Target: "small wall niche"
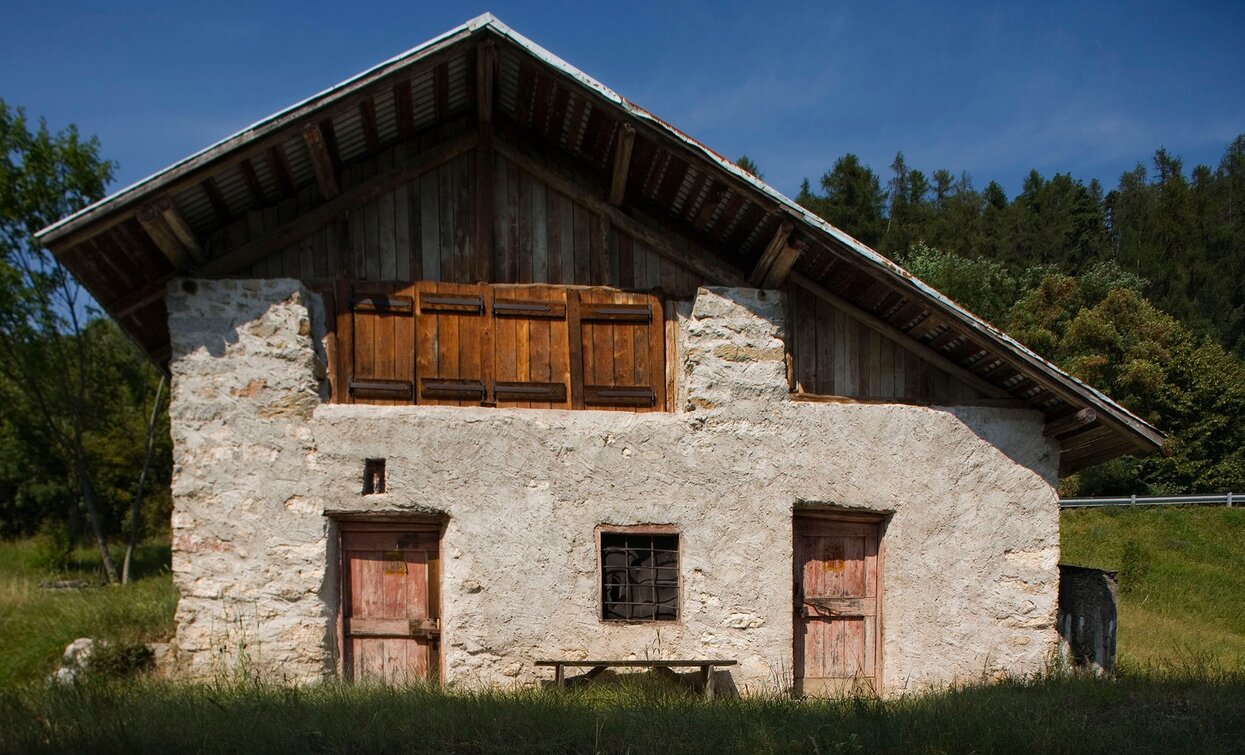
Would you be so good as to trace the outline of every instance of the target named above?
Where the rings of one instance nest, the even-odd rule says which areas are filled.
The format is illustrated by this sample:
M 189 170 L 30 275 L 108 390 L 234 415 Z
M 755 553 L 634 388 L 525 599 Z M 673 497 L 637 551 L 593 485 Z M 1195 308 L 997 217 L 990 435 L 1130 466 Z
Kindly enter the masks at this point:
M 382 494 L 386 492 L 386 460 L 382 458 L 370 458 L 364 460 L 363 495 L 369 495 Z

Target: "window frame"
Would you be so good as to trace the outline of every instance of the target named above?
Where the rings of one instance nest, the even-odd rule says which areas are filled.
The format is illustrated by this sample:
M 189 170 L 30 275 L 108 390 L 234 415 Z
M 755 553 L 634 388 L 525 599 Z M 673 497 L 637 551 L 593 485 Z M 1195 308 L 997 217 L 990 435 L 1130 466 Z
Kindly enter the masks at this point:
M 596 551 L 596 569 L 594 583 L 597 599 L 597 617 L 599 622 L 615 625 L 642 624 L 682 624 L 684 620 L 683 602 L 684 592 L 683 562 L 684 548 L 684 537 L 678 526 L 671 524 L 637 524 L 635 525 L 599 525 L 595 528 L 594 539 Z M 605 600 L 603 535 L 673 536 L 677 537 L 676 562 L 677 583 L 676 588 L 675 615 L 673 619 L 656 618 L 619 618 L 607 617 L 605 612 L 606 604 Z

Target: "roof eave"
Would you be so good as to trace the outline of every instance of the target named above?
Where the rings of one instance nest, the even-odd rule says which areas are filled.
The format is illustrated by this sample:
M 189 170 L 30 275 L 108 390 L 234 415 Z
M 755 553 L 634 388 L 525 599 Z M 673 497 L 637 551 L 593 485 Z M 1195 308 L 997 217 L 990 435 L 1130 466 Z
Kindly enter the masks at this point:
M 815 215 L 699 141 L 677 129 L 486 13 L 266 118 L 43 229 L 35 237 L 50 247 L 119 211 L 140 203 L 189 173 L 225 159 L 244 144 L 268 136 L 302 118 L 327 107 L 395 71 L 434 54 L 484 30 L 505 38 L 548 66 L 614 105 L 629 117 L 694 152 L 772 202 L 807 229 L 851 253 L 890 280 L 933 302 L 943 313 L 992 342 L 1054 384 L 1112 418 L 1119 429 L 1127 432 L 1136 442 L 1139 450 L 1161 450 L 1165 438 L 1161 432 L 1089 385 L 1072 376 L 913 276 L 906 270 L 848 234 Z

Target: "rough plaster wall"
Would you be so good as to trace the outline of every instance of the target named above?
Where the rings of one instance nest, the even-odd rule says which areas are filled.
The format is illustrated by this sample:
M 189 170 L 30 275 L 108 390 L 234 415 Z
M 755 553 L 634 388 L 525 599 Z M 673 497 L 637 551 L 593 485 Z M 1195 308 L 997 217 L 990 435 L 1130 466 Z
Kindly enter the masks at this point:
M 328 405 L 320 402 L 314 333 L 320 334 L 318 301 L 292 281 L 200 283 L 194 295 L 175 285 L 170 296 L 170 327 L 174 341 L 175 571 L 181 593 L 178 642 L 184 664 L 202 671 L 238 663 L 226 630 L 247 633 L 249 662 L 295 679 L 316 679 L 334 666 L 333 616 L 337 602 L 325 511 L 441 511 L 450 516 L 443 540 L 443 656 L 447 681 L 469 685 L 527 682 L 546 677 L 530 663 L 540 657 L 725 657 L 739 660 L 730 677 L 741 690 L 774 690 L 790 680 L 792 648 L 792 510 L 796 503 L 893 512 L 884 535 L 884 684 L 890 693 L 994 670 L 1029 671 L 1040 667 L 1054 649 L 1058 550 L 1057 449 L 1043 437 L 1040 415 L 1021 410 L 806 403 L 788 401 L 781 332 L 783 301 L 778 293 L 704 288 L 681 324 L 681 414 Z M 681 532 L 683 595 L 680 622 L 626 625 L 598 621 L 596 526 L 641 523 L 674 524 Z M 388 493 L 376 497 L 359 494 L 363 458 L 387 457 Z

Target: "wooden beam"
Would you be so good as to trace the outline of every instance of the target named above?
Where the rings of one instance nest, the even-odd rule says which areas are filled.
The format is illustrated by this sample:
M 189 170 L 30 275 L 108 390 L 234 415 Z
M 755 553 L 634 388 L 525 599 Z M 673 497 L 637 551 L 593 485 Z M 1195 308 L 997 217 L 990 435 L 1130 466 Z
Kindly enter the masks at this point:
M 865 404 L 892 404 L 951 408 L 960 407 L 980 407 L 1016 409 L 1038 411 L 1030 403 L 1017 399 L 951 399 L 945 400 L 902 397 L 853 397 L 796 392 L 790 395 L 791 400 L 820 403 Z
M 1083 408 L 1072 415 L 1047 423 L 1043 433 L 1047 437 L 1057 437 L 1061 435 L 1066 435 L 1081 429 L 1095 422 L 1098 414 L 1091 408 Z
M 333 165 L 333 159 L 329 151 L 323 134 L 318 124 L 310 123 L 303 126 L 302 135 L 309 151 L 321 195 L 324 200 L 330 200 L 338 196 L 340 192 L 338 181 Z
M 763 284 L 770 269 L 780 254 L 785 249 L 794 227 L 790 221 L 783 221 L 780 225 L 750 274 L 747 282 L 754 287 L 759 287 Z
M 468 134 L 433 148 L 419 155 L 407 164 L 360 184 L 349 193 L 325 202 L 296 220 L 204 264 L 195 272 L 205 277 L 224 277 L 248 266 L 268 255 L 300 240 L 313 231 L 337 220 L 344 214 L 375 199 L 399 184 L 404 183 L 474 148 L 477 142 L 476 134 Z
M 735 267 L 718 259 L 712 255 L 698 255 L 675 247 L 666 238 L 650 229 L 630 215 L 611 205 L 600 196 L 601 190 L 563 177 L 547 166 L 532 158 L 503 139 L 499 138 L 494 140 L 494 148 L 525 171 L 536 176 L 556 190 L 571 197 L 596 212 L 608 218 L 614 226 L 646 244 L 656 253 L 702 276 L 711 284 L 733 286 L 747 285 L 745 275 Z
M 402 140 L 408 140 L 414 133 L 414 117 L 412 101 L 412 84 L 410 80 L 403 80 L 394 84 L 392 88 L 396 115 L 398 136 Z
M 254 166 L 248 158 L 239 163 L 249 190 L 252 194 L 253 202 L 257 205 L 262 205 L 266 203 L 266 197 Z
M 476 92 L 477 120 L 481 126 L 491 125 L 493 120 L 494 102 L 494 85 L 496 54 L 496 44 L 491 40 L 487 40 L 478 44 L 477 53 Z
M 194 232 L 178 210 L 170 197 L 164 196 L 156 200 L 154 205 L 170 229 L 190 255 L 196 264 L 200 264 L 205 260 L 206 256 Z
M 443 121 L 448 117 L 449 109 L 449 71 L 448 61 L 435 66 L 433 70 L 434 88 L 434 96 L 437 121 Z
M 1063 453 L 1075 455 L 1087 449 L 1104 445 L 1104 442 L 1110 442 L 1116 437 L 1116 433 L 1109 427 L 1100 424 L 1092 427 L 1077 435 L 1064 439 L 1061 443 Z
M 294 191 L 293 183 L 284 148 L 282 144 L 274 144 L 265 151 L 264 155 L 270 171 L 274 176 L 278 185 L 280 194 L 278 199 L 292 195 Z
M 116 320 L 124 319 L 140 309 L 155 301 L 164 297 L 167 291 L 168 282 L 175 276 L 170 275 L 146 286 L 133 293 L 129 299 L 123 303 L 119 301 L 111 303 L 105 308 Z
M 479 138 L 475 156 L 475 177 L 474 181 L 475 205 L 474 211 L 475 229 L 475 245 L 479 279 L 486 281 L 495 280 L 494 259 L 494 190 L 493 109 L 496 48 L 492 41 L 485 41 L 477 47 L 476 93 L 478 129 Z
M 188 252 L 170 228 L 154 205 L 149 204 L 140 208 L 137 214 L 137 218 L 144 231 L 156 246 L 172 264 L 175 270 L 183 271 L 191 267 L 192 259 Z
M 618 137 L 615 148 L 612 178 L 608 201 L 611 206 L 621 206 L 625 198 L 627 183 L 635 137 L 635 128 L 630 124 L 623 124 Z
M 201 185 L 221 223 L 226 224 L 232 220 L 233 216 L 218 187 L 214 177 L 209 176 L 203 180 Z
M 781 288 L 785 283 L 795 264 L 805 249 L 805 245 L 798 243 L 793 243 L 789 241 L 779 253 L 765 277 L 761 287 L 768 289 L 774 289 Z
M 1059 475 L 1071 474 L 1080 470 L 1121 456 L 1135 454 L 1143 451 L 1137 445 L 1127 438 L 1122 438 L 1114 443 L 1083 447 L 1074 452 L 1064 451 L 1060 457 Z
M 893 326 L 864 311 L 852 303 L 836 295 L 823 286 L 796 271 L 791 271 L 790 276 L 791 281 L 838 308 L 847 315 L 884 336 L 924 360 L 943 370 L 987 396 L 993 398 L 1012 398 L 1007 391 L 978 377 L 966 369 L 925 346 Z
M 358 107 L 366 146 L 369 152 L 374 153 L 379 150 L 380 142 L 376 119 L 376 111 L 375 102 L 372 96 L 361 100 Z

